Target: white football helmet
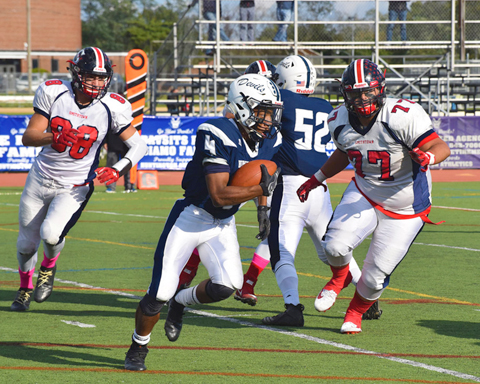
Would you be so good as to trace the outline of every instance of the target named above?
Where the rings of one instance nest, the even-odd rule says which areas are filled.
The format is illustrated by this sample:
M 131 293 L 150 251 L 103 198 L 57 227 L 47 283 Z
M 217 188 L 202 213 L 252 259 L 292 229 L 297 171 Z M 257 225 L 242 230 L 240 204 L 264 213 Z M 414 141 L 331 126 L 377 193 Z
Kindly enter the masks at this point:
M 314 92 L 316 84 L 316 71 L 310 60 L 300 55 L 293 55 L 284 58 L 277 66 L 275 74 L 277 75 L 276 83 L 279 88 L 289 90 L 295 93 L 310 95 Z
M 234 116 L 234 119 L 245 129 L 253 141 L 258 142 L 266 138 L 273 138 L 280 129 L 283 106 L 279 90 L 273 81 L 264 76 L 256 74 L 244 74 L 236 79 L 231 83 L 227 99 L 227 106 Z M 268 132 L 263 128 L 268 126 Z M 266 117 L 270 118 L 267 121 Z

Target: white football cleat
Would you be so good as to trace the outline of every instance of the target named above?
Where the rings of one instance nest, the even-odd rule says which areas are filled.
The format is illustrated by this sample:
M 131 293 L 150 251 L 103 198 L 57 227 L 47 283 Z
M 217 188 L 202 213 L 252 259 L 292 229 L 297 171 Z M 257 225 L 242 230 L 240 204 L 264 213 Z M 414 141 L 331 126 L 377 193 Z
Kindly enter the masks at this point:
M 315 309 L 320 312 L 324 312 L 330 309 L 334 304 L 336 300 L 337 295 L 334 290 L 328 290 L 322 289 L 322 290 L 317 297 L 315 301 Z
M 344 322 L 340 330 L 341 333 L 344 334 L 356 334 L 362 332 L 361 328 L 352 322 Z

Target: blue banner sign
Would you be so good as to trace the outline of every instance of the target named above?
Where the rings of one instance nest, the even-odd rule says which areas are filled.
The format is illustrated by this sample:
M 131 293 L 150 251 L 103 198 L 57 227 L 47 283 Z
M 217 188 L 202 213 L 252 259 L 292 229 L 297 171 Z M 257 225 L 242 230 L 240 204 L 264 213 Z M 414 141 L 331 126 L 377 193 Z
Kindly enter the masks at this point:
M 139 162 L 137 169 L 142 170 L 184 170 L 194 153 L 197 127 L 204 122 L 213 117 L 180 117 L 176 116 L 168 117 L 162 117 L 144 116 L 142 127 L 142 136 L 147 143 L 148 147 L 147 155 Z
M 148 153 L 138 164 L 138 170 L 184 170 L 194 151 L 197 126 L 213 117 L 164 117 L 144 116 L 142 128 L 142 136 L 148 144 Z M 440 137 L 447 142 L 451 149 L 451 156 L 439 165 L 435 165 L 431 168 L 454 169 L 480 168 L 480 117 L 471 116 L 465 117 L 432 117 L 433 127 Z M 22 145 L 22 137 L 31 116 L 10 116 L 0 115 L 0 172 L 11 171 L 28 171 L 36 156 L 41 151 L 41 147 L 26 147 Z M 329 153 L 334 148 L 328 148 Z

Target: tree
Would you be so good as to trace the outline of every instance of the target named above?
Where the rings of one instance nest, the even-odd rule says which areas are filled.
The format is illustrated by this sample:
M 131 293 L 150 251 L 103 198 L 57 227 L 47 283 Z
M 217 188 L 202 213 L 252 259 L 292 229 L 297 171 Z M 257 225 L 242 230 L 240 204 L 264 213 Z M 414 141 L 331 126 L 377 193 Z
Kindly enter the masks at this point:
M 84 46 L 100 46 L 103 50 L 114 51 L 128 51 L 135 48 L 148 50 L 152 40 L 164 40 L 171 31 L 173 24 L 178 18 L 178 13 L 175 6 L 168 1 L 165 5 L 160 6 L 153 0 L 82 0 L 82 38 Z

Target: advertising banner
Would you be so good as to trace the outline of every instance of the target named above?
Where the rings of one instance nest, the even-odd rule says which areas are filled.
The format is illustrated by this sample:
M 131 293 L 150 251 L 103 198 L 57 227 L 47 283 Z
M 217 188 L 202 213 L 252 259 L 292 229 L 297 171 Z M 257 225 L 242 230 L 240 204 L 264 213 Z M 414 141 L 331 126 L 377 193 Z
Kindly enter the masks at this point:
M 22 143 L 22 136 L 27 126 L 31 116 L 6 116 L 0 115 L 0 172 L 9 171 L 28 171 L 37 155 L 41 151 L 42 147 L 25 147 Z
M 451 150 L 451 155 L 444 161 L 438 165 L 433 165 L 431 169 L 457 169 L 480 168 L 480 117 L 472 116 L 466 116 L 462 117 L 456 116 L 454 117 L 442 117 L 438 118 L 432 117 L 433 127 L 438 134 L 449 146 Z
M 197 126 L 213 117 L 181 117 L 177 116 L 167 117 L 160 117 L 144 116 L 142 131 L 142 138 L 147 142 L 148 148 L 148 153 L 138 164 L 138 170 L 184 170 L 194 153 Z
M 138 164 L 138 170 L 157 170 L 161 171 L 170 170 L 184 170 L 194 151 L 196 132 L 197 126 L 213 117 L 181 117 L 177 116 L 165 117 L 144 116 L 142 128 L 142 136 L 148 144 L 148 153 Z M 451 156 L 439 165 L 432 166 L 433 169 L 459 169 L 480 168 L 480 118 L 475 116 L 461 117 L 432 117 L 433 127 L 441 138 L 447 142 L 451 149 Z M 22 145 L 22 136 L 28 124 L 30 116 L 0 116 L 0 172 L 11 171 L 28 171 L 34 159 L 41 150 L 41 147 L 26 147 Z M 328 152 L 332 149 L 329 145 Z

